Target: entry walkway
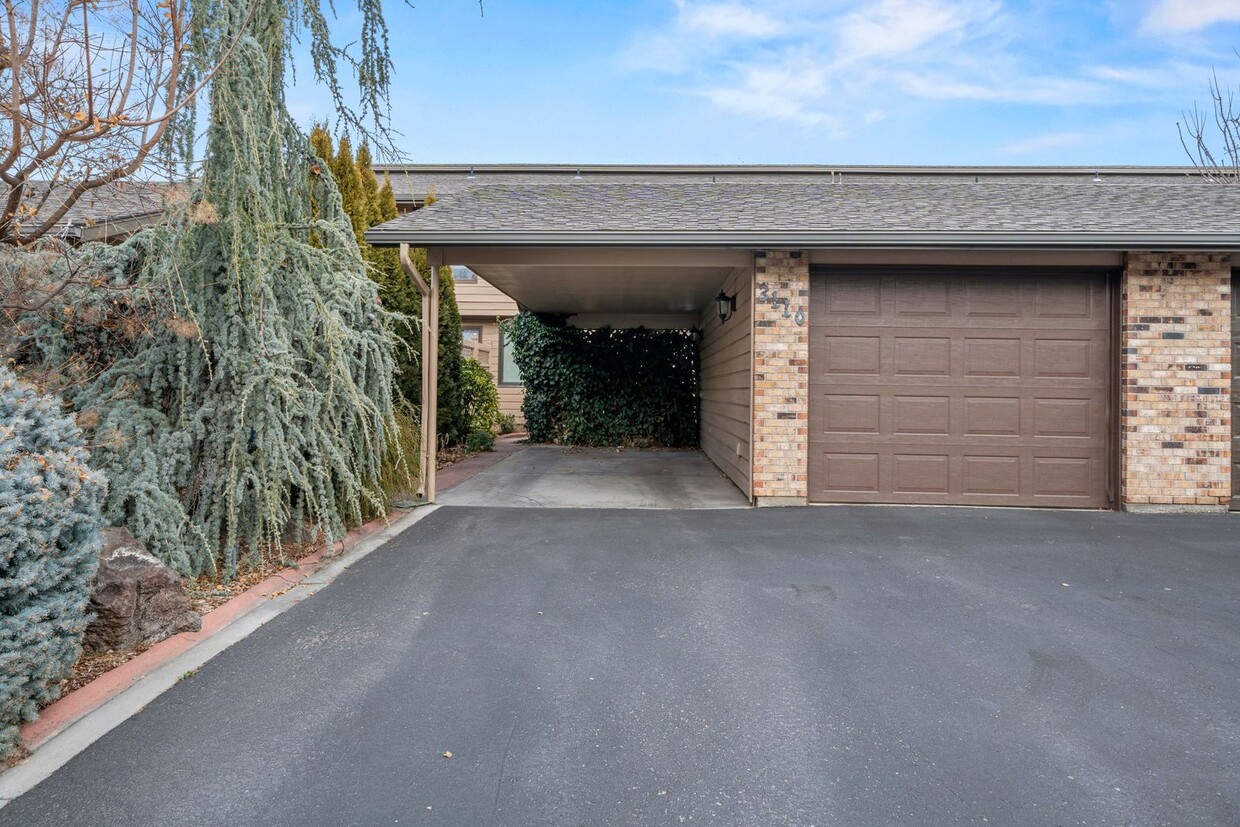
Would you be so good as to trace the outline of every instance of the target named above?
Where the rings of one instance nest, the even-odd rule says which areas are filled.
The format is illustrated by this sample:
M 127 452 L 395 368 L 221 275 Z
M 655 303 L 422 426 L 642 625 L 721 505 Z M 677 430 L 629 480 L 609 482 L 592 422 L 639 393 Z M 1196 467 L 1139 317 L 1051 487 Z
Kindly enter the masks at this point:
M 516 452 L 439 495 L 436 501 L 445 505 L 478 505 L 512 507 L 538 507 L 656 509 L 692 510 L 748 507 L 748 500 L 734 484 L 699 451 L 589 448 L 572 448 L 538 445 Z

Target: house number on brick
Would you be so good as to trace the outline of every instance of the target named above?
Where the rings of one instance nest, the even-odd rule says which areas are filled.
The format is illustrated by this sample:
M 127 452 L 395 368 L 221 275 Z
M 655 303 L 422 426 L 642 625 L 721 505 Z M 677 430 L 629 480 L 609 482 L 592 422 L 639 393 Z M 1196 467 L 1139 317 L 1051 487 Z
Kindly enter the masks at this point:
M 770 289 L 768 283 L 762 282 L 758 284 L 759 292 L 756 300 L 758 304 L 768 304 L 776 308 L 783 306 L 782 318 L 792 318 L 798 327 L 803 326 L 806 318 L 804 306 L 798 306 L 794 313 L 790 307 L 790 302 L 788 298 L 779 296 L 777 292 Z

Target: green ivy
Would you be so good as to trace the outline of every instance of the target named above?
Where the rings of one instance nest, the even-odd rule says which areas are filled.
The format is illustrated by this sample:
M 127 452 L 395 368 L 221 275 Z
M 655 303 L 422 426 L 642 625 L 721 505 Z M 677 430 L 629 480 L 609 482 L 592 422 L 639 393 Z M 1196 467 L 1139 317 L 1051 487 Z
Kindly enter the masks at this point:
M 524 312 L 504 323 L 504 332 L 525 385 L 524 416 L 532 441 L 589 446 L 643 446 L 694 447 L 699 441 L 699 362 L 697 345 L 690 331 L 651 330 L 643 328 L 582 330 L 565 326 L 562 320 Z

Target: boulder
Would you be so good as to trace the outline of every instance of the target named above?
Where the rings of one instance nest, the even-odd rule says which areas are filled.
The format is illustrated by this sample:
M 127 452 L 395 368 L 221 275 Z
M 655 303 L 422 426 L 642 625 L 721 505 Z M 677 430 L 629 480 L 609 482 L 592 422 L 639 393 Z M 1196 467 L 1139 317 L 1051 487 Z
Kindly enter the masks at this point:
M 87 629 L 83 643 L 85 651 L 93 653 L 108 651 L 133 651 L 184 631 L 198 631 L 201 627 L 201 618 L 194 612 L 178 575 L 152 555 L 125 528 L 106 528 L 104 532 L 104 543 L 88 609 L 96 616 Z

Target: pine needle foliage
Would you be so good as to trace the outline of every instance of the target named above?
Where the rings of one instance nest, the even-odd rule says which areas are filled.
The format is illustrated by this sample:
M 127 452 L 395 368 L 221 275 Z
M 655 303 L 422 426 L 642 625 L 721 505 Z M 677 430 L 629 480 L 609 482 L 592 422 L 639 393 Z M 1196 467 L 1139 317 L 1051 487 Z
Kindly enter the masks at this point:
M 215 8 L 223 31 L 235 30 L 251 14 L 248 32 L 212 84 L 206 160 L 200 185 L 178 219 L 168 227 L 138 236 L 118 254 L 84 247 L 82 258 L 130 254 L 125 271 L 135 273 L 134 293 L 153 296 L 154 314 L 185 321 L 181 325 L 153 324 L 93 381 L 70 395 L 77 409 L 90 412 L 100 439 L 95 459 L 112 480 L 105 513 L 112 522 L 126 525 L 153 553 L 185 575 L 233 576 L 241 553 L 257 559 L 265 549 L 309 531 L 335 540 L 361 519 L 366 506 L 381 508 L 380 459 L 397 427 L 393 412 L 393 317 L 381 307 L 333 178 L 321 165 L 310 142 L 291 121 L 284 102 L 285 38 L 290 8 L 276 0 L 258 0 L 251 13 L 249 0 L 219 0 Z M 63 360 L 74 350 L 60 336 L 44 349 L 50 358 Z
M 32 385 L 18 380 L 13 372 L 0 365 L 0 759 L 18 744 L 18 724 L 35 718 L 39 707 L 57 698 L 58 687 L 80 655 L 81 639 L 89 618 L 86 611 L 101 538 L 101 508 L 106 487 L 103 476 L 87 467 L 88 456 L 78 426 L 61 412 L 58 400 L 39 394 Z

